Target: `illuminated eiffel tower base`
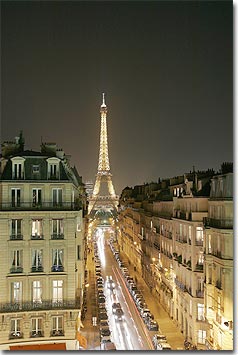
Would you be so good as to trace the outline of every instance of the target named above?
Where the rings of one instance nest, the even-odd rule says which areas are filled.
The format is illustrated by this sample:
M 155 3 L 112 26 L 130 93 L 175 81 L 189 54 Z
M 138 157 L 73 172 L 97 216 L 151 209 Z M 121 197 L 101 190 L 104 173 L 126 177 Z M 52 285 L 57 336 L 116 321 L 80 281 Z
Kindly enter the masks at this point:
M 117 209 L 119 198 L 115 193 L 112 181 L 112 175 L 110 171 L 109 157 L 108 152 L 107 127 L 107 107 L 105 103 L 105 96 L 103 93 L 103 102 L 100 109 L 101 119 L 100 142 L 100 146 L 98 167 L 98 171 L 96 175 L 96 179 L 92 195 L 88 199 L 89 203 L 88 208 L 88 214 L 93 218 L 96 214 L 105 213 L 110 213 L 115 216 L 117 212 Z

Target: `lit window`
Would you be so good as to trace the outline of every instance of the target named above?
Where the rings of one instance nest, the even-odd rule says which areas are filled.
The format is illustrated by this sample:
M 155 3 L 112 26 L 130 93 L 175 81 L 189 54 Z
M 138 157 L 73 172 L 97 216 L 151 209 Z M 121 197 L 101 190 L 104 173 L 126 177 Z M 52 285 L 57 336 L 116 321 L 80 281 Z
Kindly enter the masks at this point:
M 41 303 L 42 301 L 42 288 L 41 281 L 33 281 L 32 286 L 32 299 L 34 303 Z
M 202 304 L 198 303 L 197 306 L 197 319 L 201 321 L 204 321 L 204 304 Z
M 11 285 L 11 297 L 12 303 L 20 303 L 22 300 L 22 282 L 12 282 Z
M 34 220 L 32 220 L 32 239 L 36 238 L 37 239 L 43 239 L 42 224 L 42 220 L 38 219 Z
M 53 280 L 53 290 L 52 301 L 55 302 L 62 302 L 63 300 L 63 280 Z
M 198 330 L 197 333 L 197 342 L 200 344 L 205 344 L 206 335 L 206 331 L 204 330 Z

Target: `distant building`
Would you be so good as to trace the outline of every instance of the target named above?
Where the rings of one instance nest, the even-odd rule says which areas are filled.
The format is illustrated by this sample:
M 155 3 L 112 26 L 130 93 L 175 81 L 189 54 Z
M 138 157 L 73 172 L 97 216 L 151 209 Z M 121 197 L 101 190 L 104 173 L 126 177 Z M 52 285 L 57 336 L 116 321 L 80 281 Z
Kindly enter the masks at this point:
M 2 147 L 2 153 L 0 169 L 0 265 L 0 345 L 0 349 L 8 351 L 8 346 L 34 342 L 39 343 L 60 342 L 65 341 L 67 347 L 75 344 L 75 328 L 79 311 L 82 305 L 84 287 L 85 257 L 84 209 L 86 205 L 82 180 L 75 168 L 70 168 L 69 159 L 54 143 L 43 143 L 39 152 L 24 149 L 24 141 L 22 135 L 13 142 L 3 142 Z

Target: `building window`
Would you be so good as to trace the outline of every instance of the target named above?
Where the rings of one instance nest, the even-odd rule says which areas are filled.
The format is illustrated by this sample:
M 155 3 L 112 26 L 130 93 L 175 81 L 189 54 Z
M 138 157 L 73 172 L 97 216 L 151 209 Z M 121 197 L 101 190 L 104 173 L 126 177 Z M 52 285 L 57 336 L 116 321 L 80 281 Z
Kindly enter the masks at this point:
M 54 249 L 52 252 L 52 271 L 64 271 L 63 264 L 63 250 L 61 249 Z
M 13 219 L 11 222 L 11 235 L 10 239 L 21 239 L 23 238 L 22 234 L 22 230 L 21 228 L 22 224 L 22 220 L 20 219 Z
M 41 281 L 33 281 L 32 284 L 32 299 L 33 303 L 41 303 L 42 301 L 42 288 Z
M 60 188 L 54 188 L 53 190 L 52 188 L 52 193 L 53 205 L 54 207 L 61 206 L 62 206 L 62 189 Z
M 10 272 L 13 273 L 19 273 L 23 272 L 23 251 L 21 250 L 14 250 L 12 253 L 11 263 L 11 267 Z
M 208 236 L 208 254 L 212 254 L 212 241 L 210 233 Z
M 42 318 L 32 318 L 31 321 L 31 337 L 36 337 L 43 336 L 43 322 Z
M 203 265 L 204 261 L 204 255 L 202 251 L 200 251 L 198 255 L 198 265 Z
M 42 202 L 42 190 L 39 188 L 34 188 L 32 191 L 32 203 L 33 207 L 38 206 L 40 206 Z
M 32 230 L 31 239 L 43 239 L 42 224 L 42 220 L 38 219 L 34 220 L 32 220 Z
M 55 336 L 59 336 L 64 334 L 63 331 L 63 317 L 61 316 L 56 316 L 52 317 L 52 334 L 50 335 Z
M 197 318 L 199 321 L 203 321 L 205 320 L 204 315 L 204 304 L 198 303 L 197 306 Z
M 203 245 L 203 227 L 196 227 L 196 245 Z
M 12 188 L 11 191 L 11 197 L 12 207 L 20 207 L 21 203 L 21 190 L 18 188 Z
M 64 238 L 63 229 L 63 219 L 53 219 L 52 222 L 52 239 L 62 239 Z
M 22 336 L 21 330 L 20 325 L 21 327 L 20 320 L 21 319 L 11 319 L 10 328 L 10 339 L 17 338 L 21 338 Z
M 204 330 L 198 330 L 197 333 L 197 342 L 200 344 L 205 344 L 206 335 L 206 331 Z
M 32 266 L 31 271 L 34 272 L 43 272 L 43 251 L 38 249 L 32 251 Z
M 23 163 L 13 163 L 13 179 L 23 179 L 24 175 L 24 167 Z
M 22 282 L 12 282 L 11 285 L 11 299 L 12 303 L 21 303 L 22 299 Z
M 192 232 L 192 227 L 190 226 L 189 225 L 188 230 L 189 243 L 191 246 Z
M 38 165 L 32 165 L 32 171 L 33 175 L 38 174 L 39 174 L 40 170 L 40 166 Z
M 63 300 L 63 280 L 53 280 L 53 290 L 52 301 L 55 302 L 62 302 Z

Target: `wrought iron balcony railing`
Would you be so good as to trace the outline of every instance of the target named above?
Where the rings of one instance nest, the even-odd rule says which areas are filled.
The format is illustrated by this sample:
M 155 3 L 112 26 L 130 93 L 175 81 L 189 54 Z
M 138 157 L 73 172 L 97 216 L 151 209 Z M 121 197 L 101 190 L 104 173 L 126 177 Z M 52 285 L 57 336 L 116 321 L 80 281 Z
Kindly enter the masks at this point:
M 59 310 L 68 309 L 80 309 L 80 300 L 68 300 L 58 301 L 46 300 L 42 300 L 42 302 L 24 301 L 26 302 L 16 303 L 0 303 L 0 313 L 4 313 L 19 312 L 31 311 L 40 310 L 44 310 L 61 309 Z
M 11 333 L 10 331 L 9 338 L 10 339 L 18 339 L 23 338 L 23 333 L 20 331 L 12 331 Z
M 54 272 L 63 272 L 64 271 L 64 267 L 61 265 L 54 265 L 51 267 L 51 271 Z
M 233 229 L 233 218 L 219 219 L 205 217 L 203 220 L 204 221 L 204 225 L 210 227 L 221 229 Z
M 16 266 L 12 267 L 11 266 L 10 273 L 22 273 L 23 271 L 23 267 L 18 266 L 14 267 Z
M 43 272 L 44 271 L 43 266 L 32 266 L 31 271 L 32 272 Z
M 64 234 L 62 233 L 54 233 L 51 235 L 51 239 L 55 240 L 60 239 L 64 239 Z
M 53 330 L 51 333 L 51 336 L 64 336 L 64 331 L 61 329 L 57 330 Z
M 23 235 L 21 234 L 14 235 L 16 234 L 12 235 L 10 235 L 10 240 L 23 240 Z
M 44 332 L 41 330 L 37 330 L 39 331 L 32 331 L 30 334 L 30 336 L 31 338 L 42 337 L 44 336 Z
M 21 202 L 17 204 L 12 204 L 11 202 L 7 203 L 1 203 L 0 206 L 0 210 L 10 211 L 13 210 L 24 210 L 28 211 L 41 210 L 81 210 L 83 205 L 79 202 L 62 202 L 58 203 L 52 202 L 43 202 L 40 204 L 36 204 L 31 201 L 29 202 Z
M 43 240 L 44 238 L 45 237 L 41 234 L 42 235 L 31 235 L 31 240 Z

